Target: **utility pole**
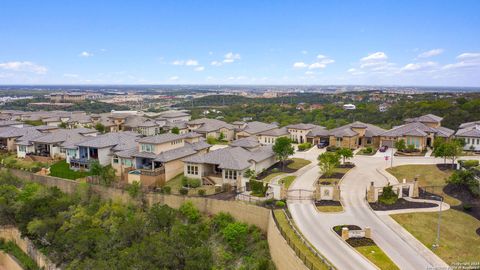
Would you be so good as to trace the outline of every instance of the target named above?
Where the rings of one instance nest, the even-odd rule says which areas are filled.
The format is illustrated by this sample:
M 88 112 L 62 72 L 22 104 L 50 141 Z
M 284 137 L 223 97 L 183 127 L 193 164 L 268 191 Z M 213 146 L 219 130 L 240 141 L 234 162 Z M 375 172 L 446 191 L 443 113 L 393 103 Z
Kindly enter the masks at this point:
M 441 216 L 443 201 L 443 197 L 434 195 L 430 196 L 434 198 L 440 199 L 439 213 L 438 217 L 437 230 L 437 234 L 435 242 L 432 246 L 432 250 L 436 250 L 439 246 L 440 236 L 440 232 Z

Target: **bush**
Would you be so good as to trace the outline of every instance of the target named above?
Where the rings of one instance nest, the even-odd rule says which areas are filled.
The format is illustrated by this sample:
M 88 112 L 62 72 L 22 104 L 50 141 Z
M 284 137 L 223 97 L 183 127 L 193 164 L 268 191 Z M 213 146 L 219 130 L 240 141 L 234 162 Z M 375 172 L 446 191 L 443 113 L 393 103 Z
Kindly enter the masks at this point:
M 298 150 L 300 151 L 304 151 L 310 149 L 312 146 L 312 144 L 308 142 L 304 143 L 298 145 Z
M 228 213 L 220 212 L 220 213 L 214 216 L 212 220 L 212 225 L 215 230 L 222 230 L 228 225 L 235 222 L 234 218 Z
M 268 188 L 268 185 L 263 183 L 262 181 L 251 180 L 249 181 L 252 194 L 252 195 L 264 197 L 266 192 Z
M 248 236 L 248 225 L 244 223 L 236 222 L 227 225 L 222 231 L 222 233 L 223 237 L 232 249 L 238 252 L 244 249 L 246 245 Z
M 480 196 L 480 185 L 479 181 L 476 180 L 474 174 L 471 170 L 460 170 L 454 172 L 447 181 L 449 183 L 456 185 L 462 185 L 467 187 L 472 194 L 472 195 L 476 196 Z
M 277 201 L 275 204 L 276 207 L 283 208 L 286 206 L 285 202 L 281 201 Z
M 215 193 L 218 193 L 222 192 L 222 187 L 220 186 L 215 186 Z
M 169 186 L 164 186 L 165 187 L 162 187 L 161 191 L 163 192 L 161 193 L 170 194 L 171 192 L 171 187 Z
M 179 193 L 182 195 L 187 195 L 188 193 L 188 189 L 183 187 L 179 189 Z
M 212 145 L 216 144 L 217 141 L 215 137 L 209 136 L 207 138 L 207 143 Z
M 201 215 L 198 209 L 194 206 L 192 202 L 188 201 L 186 203 L 182 204 L 182 205 L 179 209 L 180 212 L 187 218 L 190 223 L 195 223 L 200 219 Z
M 468 204 L 463 204 L 463 210 L 467 212 L 470 212 L 472 209 L 472 205 Z
M 472 167 L 477 167 L 479 164 L 479 160 L 463 160 L 465 161 L 461 161 L 462 168 L 463 167 L 467 169 L 474 168 Z
M 198 195 L 201 196 L 205 196 L 206 194 L 206 190 L 204 189 L 199 189 L 198 191 Z
M 184 176 L 183 178 L 182 176 L 182 186 L 190 188 L 196 188 L 201 186 L 201 182 L 200 179 L 190 178 Z
M 373 152 L 373 148 L 369 146 L 367 147 L 364 149 L 363 148 L 363 153 L 370 154 Z
M 326 149 L 326 151 L 331 152 L 336 152 L 339 148 L 340 147 L 332 146 L 327 146 Z
M 378 201 L 382 204 L 386 205 L 390 205 L 395 204 L 398 199 L 398 195 L 393 191 L 393 187 L 389 185 L 385 187 L 384 186 L 382 194 L 378 197 Z

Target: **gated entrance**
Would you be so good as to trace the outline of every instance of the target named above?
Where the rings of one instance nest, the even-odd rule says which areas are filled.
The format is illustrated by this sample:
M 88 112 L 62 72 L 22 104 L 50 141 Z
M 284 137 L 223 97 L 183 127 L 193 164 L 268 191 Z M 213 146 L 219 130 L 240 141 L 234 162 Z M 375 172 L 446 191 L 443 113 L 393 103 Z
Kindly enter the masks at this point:
M 290 200 L 313 200 L 314 198 L 314 192 L 313 190 L 301 189 L 291 189 L 287 191 L 287 199 Z

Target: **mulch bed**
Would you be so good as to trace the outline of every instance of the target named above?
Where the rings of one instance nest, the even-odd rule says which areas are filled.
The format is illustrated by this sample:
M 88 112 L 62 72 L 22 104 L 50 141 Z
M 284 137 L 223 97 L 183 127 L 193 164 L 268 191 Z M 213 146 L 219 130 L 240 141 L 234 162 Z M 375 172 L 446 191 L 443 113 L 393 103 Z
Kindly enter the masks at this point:
M 444 171 L 449 170 L 456 169 L 456 165 L 452 165 L 451 163 L 447 163 L 443 164 L 436 164 L 436 166 L 439 170 Z
M 480 226 L 476 231 L 476 232 L 480 237 Z
M 462 211 L 474 217 L 480 221 L 480 198 L 473 196 L 466 186 L 460 185 L 449 184 L 443 188 L 443 192 L 461 201 L 463 204 L 456 206 L 451 206 L 451 208 L 457 210 Z M 471 206 L 471 209 L 467 211 L 464 209 L 463 205 L 467 205 Z
M 436 207 L 437 205 L 432 203 L 418 202 L 411 202 L 401 198 L 402 199 L 398 199 L 396 203 L 391 205 L 386 205 L 376 202 L 378 203 L 370 203 L 371 208 L 376 211 L 380 211 L 397 210 L 401 209 L 422 208 L 427 208 Z
M 258 174 L 256 179 L 259 180 L 263 179 L 267 176 L 272 173 L 281 172 L 288 173 L 292 173 L 298 170 L 293 169 L 289 168 L 288 169 L 288 165 L 293 162 L 295 162 L 292 160 L 287 160 L 283 166 L 281 162 L 278 162 L 273 165 L 266 170 Z M 275 170 L 274 172 L 272 171 Z
M 336 172 L 338 173 L 334 173 L 330 176 L 321 175 L 319 178 L 320 179 L 332 179 L 336 178 L 340 180 L 345 174 L 344 173 L 340 173 Z
M 361 227 L 360 227 L 356 225 L 338 225 L 340 226 L 336 226 L 332 229 L 340 236 L 341 236 L 341 231 L 343 227 L 347 227 L 350 230 L 361 230 Z
M 319 201 L 315 201 L 315 205 L 318 206 L 342 206 L 340 202 L 339 201 L 325 200 L 321 200 Z
M 363 237 L 359 238 L 350 238 L 345 241 L 353 247 L 373 246 L 376 246 L 375 242 L 372 239 L 368 238 Z

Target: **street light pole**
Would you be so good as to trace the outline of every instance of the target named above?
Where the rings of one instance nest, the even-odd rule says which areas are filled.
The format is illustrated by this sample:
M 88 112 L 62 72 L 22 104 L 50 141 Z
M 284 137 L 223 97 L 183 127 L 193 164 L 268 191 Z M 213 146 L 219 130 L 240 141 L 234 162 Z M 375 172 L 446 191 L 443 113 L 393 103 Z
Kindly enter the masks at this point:
M 443 197 L 439 196 L 430 196 L 436 198 L 440 198 L 440 203 L 439 212 L 437 228 L 437 234 L 435 242 L 432 246 L 433 251 L 434 250 L 439 247 L 440 235 L 440 230 L 441 216 L 443 201 Z

